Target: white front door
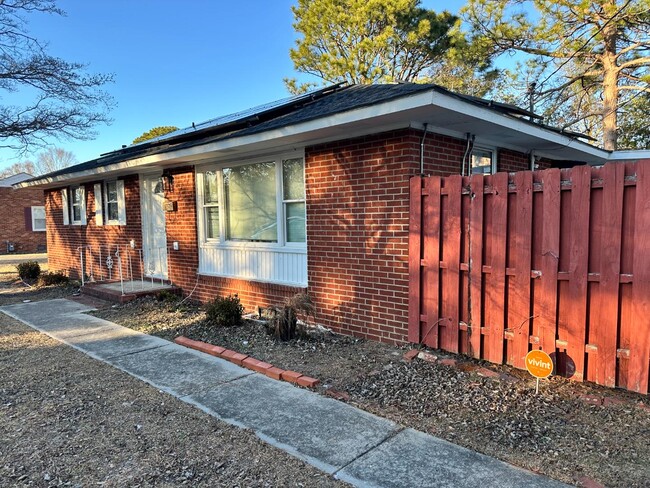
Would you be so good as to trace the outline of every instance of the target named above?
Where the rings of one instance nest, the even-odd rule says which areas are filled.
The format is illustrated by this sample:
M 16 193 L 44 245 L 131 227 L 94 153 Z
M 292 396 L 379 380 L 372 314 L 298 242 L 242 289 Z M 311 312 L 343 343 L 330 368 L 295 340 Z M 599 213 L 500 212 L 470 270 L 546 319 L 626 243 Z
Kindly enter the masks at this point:
M 162 182 L 159 175 L 146 175 L 141 177 L 141 198 L 144 262 L 146 276 L 167 279 L 168 275 L 167 254 L 166 221 L 164 206 L 164 192 Z

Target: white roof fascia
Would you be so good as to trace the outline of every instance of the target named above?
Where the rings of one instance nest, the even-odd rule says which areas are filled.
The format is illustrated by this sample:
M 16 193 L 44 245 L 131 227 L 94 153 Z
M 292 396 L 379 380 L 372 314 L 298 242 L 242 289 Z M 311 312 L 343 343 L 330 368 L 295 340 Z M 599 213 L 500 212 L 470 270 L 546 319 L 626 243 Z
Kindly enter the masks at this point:
M 431 104 L 479 119 L 489 121 L 504 128 L 519 132 L 551 142 L 568 148 L 569 147 L 579 150 L 587 155 L 606 161 L 609 156 L 609 152 L 590 145 L 573 138 L 518 119 L 507 115 L 496 112 L 487 108 L 468 103 L 449 95 L 433 92 Z M 536 154 L 541 153 L 536 150 Z
M 278 142 L 278 146 L 283 144 L 283 139 L 293 136 L 310 136 L 314 139 L 305 138 L 305 145 L 318 143 L 318 130 L 357 123 L 387 115 L 425 107 L 433 105 L 498 125 L 506 129 L 536 137 L 564 147 L 571 147 L 593 158 L 606 162 L 610 153 L 599 149 L 567 136 L 554 132 L 497 112 L 488 108 L 480 107 L 452 96 L 429 90 L 424 92 L 398 98 L 381 103 L 355 109 L 303 122 L 258 133 L 236 137 L 153 155 L 146 156 L 101 167 L 51 178 L 44 178 L 23 186 L 53 184 L 75 179 L 149 165 L 161 164 L 173 160 L 182 160 L 186 162 L 192 158 L 207 159 L 206 153 L 216 153 L 227 150 L 233 150 L 270 141 Z M 340 133 L 342 137 L 327 138 L 333 140 L 350 137 L 350 131 Z M 378 127 L 374 126 L 372 132 L 378 132 Z M 543 152 L 534 148 L 537 155 Z
M 34 178 L 33 176 L 27 173 L 22 172 L 7 177 L 3 179 L 0 179 L 0 187 L 11 187 L 20 183 L 28 179 Z
M 629 161 L 645 159 L 650 159 L 650 149 L 645 149 L 643 150 L 619 150 L 613 151 L 610 155 L 609 160 L 612 161 L 631 160 Z

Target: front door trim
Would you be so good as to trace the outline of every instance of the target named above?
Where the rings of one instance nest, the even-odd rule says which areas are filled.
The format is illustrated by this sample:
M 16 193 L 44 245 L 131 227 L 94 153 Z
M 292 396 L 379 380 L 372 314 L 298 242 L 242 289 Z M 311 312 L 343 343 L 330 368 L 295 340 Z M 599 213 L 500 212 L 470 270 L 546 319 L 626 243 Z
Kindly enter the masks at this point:
M 155 244 L 155 235 L 152 218 L 156 209 L 159 213 L 163 223 L 166 218 L 164 210 L 153 204 L 153 194 L 149 182 L 158 181 L 162 174 L 159 170 L 154 172 L 140 173 L 139 175 L 141 202 L 142 249 L 143 251 L 143 265 L 145 269 L 145 276 L 160 279 L 168 279 L 168 271 L 166 241 L 166 234 L 164 244 L 161 251 Z M 158 255 L 151 255 L 157 252 Z M 155 247 L 157 251 L 153 251 Z

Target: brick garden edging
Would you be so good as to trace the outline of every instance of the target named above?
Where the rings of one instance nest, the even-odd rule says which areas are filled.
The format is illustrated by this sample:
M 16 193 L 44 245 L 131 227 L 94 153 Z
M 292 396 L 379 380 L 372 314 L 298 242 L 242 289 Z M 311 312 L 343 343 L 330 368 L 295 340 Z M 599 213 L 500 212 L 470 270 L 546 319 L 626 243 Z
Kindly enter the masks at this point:
M 173 340 L 177 344 L 203 352 L 207 354 L 227 360 L 235 364 L 265 375 L 276 380 L 280 380 L 296 384 L 303 387 L 314 388 L 321 382 L 318 379 L 312 378 L 290 370 L 285 370 L 275 367 L 271 364 L 256 359 L 250 356 L 218 346 L 199 341 L 193 340 L 183 336 L 180 336 Z

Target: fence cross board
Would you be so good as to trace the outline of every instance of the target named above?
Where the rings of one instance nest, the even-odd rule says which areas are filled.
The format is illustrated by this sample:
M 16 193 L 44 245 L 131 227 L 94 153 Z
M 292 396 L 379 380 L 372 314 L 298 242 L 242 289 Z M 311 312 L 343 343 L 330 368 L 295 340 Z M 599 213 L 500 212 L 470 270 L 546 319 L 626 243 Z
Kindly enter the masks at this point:
M 411 198 L 409 260 L 409 341 L 456 353 L 460 352 L 496 363 L 508 363 L 523 370 L 525 354 L 532 349 L 542 349 L 553 356 L 557 374 L 610 386 L 617 386 L 647 394 L 650 371 L 650 162 L 632 163 L 609 163 L 602 167 L 578 166 L 570 169 L 488 175 L 437 177 L 413 177 L 410 186 Z

